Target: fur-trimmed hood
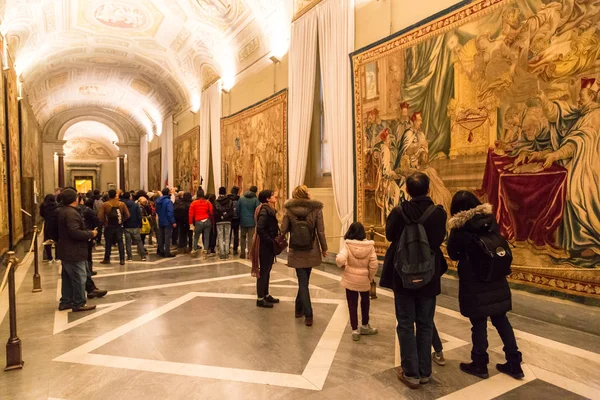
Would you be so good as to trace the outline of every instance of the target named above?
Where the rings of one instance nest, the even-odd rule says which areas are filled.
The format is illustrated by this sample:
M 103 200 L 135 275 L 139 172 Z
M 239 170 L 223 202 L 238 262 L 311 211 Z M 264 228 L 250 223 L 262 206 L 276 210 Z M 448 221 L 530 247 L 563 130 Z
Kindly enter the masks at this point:
M 493 220 L 493 209 L 492 204 L 486 203 L 473 208 L 468 210 L 462 211 L 456 214 L 449 220 L 448 225 L 450 229 L 456 229 L 463 228 L 468 222 L 472 220 L 476 217 L 486 220 L 490 219 Z
M 312 212 L 316 210 L 323 210 L 323 203 L 317 200 L 305 199 L 289 199 L 285 204 L 286 210 L 296 216 L 301 218 L 305 217 Z

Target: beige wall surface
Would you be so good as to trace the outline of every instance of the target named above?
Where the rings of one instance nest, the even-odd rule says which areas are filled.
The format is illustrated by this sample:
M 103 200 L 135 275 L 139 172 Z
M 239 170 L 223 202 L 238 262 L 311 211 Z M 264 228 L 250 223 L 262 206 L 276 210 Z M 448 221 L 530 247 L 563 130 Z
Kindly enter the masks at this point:
M 408 0 L 356 0 L 355 5 L 355 49 L 360 49 L 431 16 L 460 2 L 455 0 L 427 0 L 416 3 Z

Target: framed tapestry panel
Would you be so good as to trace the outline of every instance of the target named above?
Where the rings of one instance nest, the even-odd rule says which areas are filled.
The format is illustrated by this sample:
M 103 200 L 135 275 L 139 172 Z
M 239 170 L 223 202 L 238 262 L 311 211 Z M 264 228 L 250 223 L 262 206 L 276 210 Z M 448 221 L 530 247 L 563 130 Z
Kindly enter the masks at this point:
M 174 182 L 175 186 L 179 186 L 181 190 L 195 193 L 199 185 L 199 127 L 197 126 L 174 140 L 173 150 L 174 152 Z
M 449 212 L 452 197 L 459 189 L 472 191 L 484 202 L 490 203 L 502 233 L 514 246 L 513 281 L 557 291 L 600 298 L 600 204 L 598 154 L 600 147 L 600 7 L 594 7 L 582 14 L 568 2 L 537 0 L 477 0 L 461 3 L 417 25 L 352 54 L 354 103 L 356 182 L 356 219 L 376 231 L 376 248 L 382 256 L 389 245 L 384 239 L 386 219 L 393 208 L 410 197 L 406 189 L 407 176 L 418 171 L 428 175 L 430 182 L 430 197 Z
M 148 153 L 148 191 L 160 190 L 162 189 L 161 182 L 161 178 L 162 156 L 162 152 L 161 148 L 155 150 Z
M 20 135 L 19 112 L 17 78 L 15 70 L 11 67 L 6 72 L 6 88 L 8 127 L 8 135 L 10 186 L 10 195 L 12 218 L 12 241 L 14 245 L 23 238 L 23 228 L 21 208 L 22 208 L 21 191 L 21 168 Z
M 223 185 L 229 189 L 233 186 L 238 186 L 242 193 L 248 190 L 253 185 L 258 187 L 259 191 L 265 189 L 272 189 L 279 198 L 277 210 L 281 213 L 287 194 L 287 90 L 283 90 L 269 98 L 231 116 L 221 119 L 221 160 Z
M 6 123 L 5 102 L 3 98 L 0 102 L 0 257 L 9 250 L 9 226 L 8 195 L 7 150 Z M 4 94 L 5 88 L 5 84 L 4 79 L 0 79 L 0 93 Z M 3 45 L 3 40 L 0 35 L 0 49 Z M 0 68 L 2 65 L 2 59 L 0 56 Z

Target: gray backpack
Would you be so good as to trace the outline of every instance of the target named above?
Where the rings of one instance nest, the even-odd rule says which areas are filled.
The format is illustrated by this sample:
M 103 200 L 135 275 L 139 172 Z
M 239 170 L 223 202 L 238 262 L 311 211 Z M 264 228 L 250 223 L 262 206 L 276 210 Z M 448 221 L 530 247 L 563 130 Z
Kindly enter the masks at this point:
M 425 211 L 421 217 L 414 222 L 403 212 L 401 207 L 398 207 L 400 213 L 406 224 L 403 231 L 398 244 L 394 260 L 394 266 L 402 280 L 403 288 L 408 289 L 418 289 L 429 283 L 433 277 L 435 272 L 435 253 L 431 248 L 423 224 L 436 209 L 436 205 L 431 205 Z

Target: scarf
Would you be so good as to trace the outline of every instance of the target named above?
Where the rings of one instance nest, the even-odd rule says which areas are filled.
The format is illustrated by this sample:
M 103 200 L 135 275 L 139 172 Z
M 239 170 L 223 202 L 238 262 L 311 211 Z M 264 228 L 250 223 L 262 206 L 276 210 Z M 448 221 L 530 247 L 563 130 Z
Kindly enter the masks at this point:
M 260 264 L 259 260 L 260 244 L 260 237 L 258 234 L 258 229 L 255 229 L 253 236 L 253 245 L 250 251 L 249 257 L 250 257 L 252 263 L 251 276 L 256 278 L 260 278 Z M 258 228 L 258 216 L 261 210 L 264 205 L 262 204 L 256 208 L 254 215 L 255 226 Z

